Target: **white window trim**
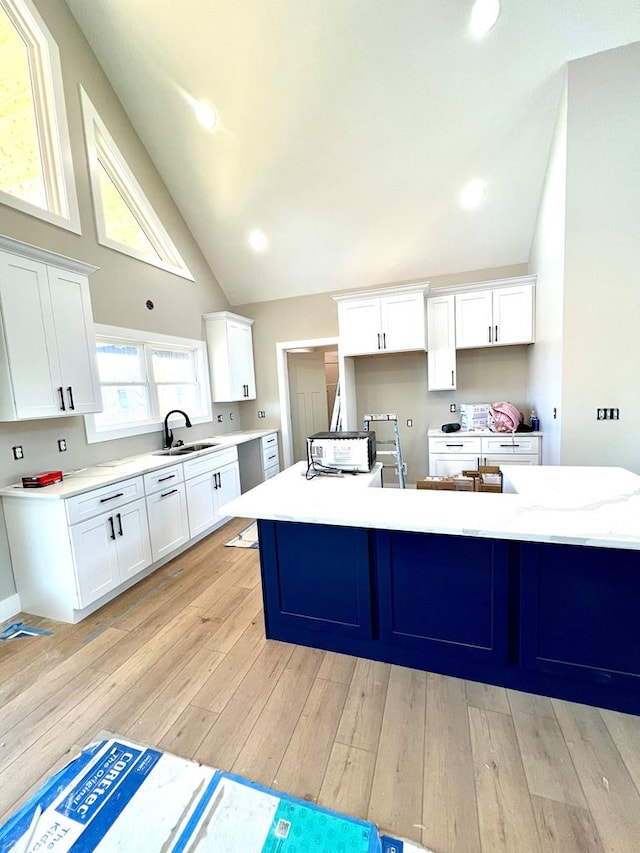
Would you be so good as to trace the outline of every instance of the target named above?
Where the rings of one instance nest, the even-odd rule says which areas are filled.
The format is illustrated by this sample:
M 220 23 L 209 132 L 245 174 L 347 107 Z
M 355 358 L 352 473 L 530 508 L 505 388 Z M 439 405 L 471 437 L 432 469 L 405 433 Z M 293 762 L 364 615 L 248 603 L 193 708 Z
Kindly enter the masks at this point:
M 80 87 L 85 136 L 95 219 L 98 241 L 102 245 L 192 281 L 194 278 L 157 215 L 89 98 L 85 90 Z M 107 234 L 99 173 L 101 157 L 105 169 L 159 256 L 156 260 L 125 244 L 112 240 Z
M 97 338 L 112 338 L 118 341 L 129 341 L 149 347 L 156 345 L 191 349 L 195 351 L 196 367 L 202 400 L 205 407 L 205 414 L 200 416 L 192 416 L 188 413 L 192 424 L 208 423 L 212 421 L 212 407 L 206 345 L 205 341 L 198 339 L 190 339 L 94 323 L 94 333 Z M 84 415 L 85 429 L 88 444 L 95 443 L 163 431 L 164 415 L 154 411 L 156 402 L 152 400 L 153 420 L 124 427 L 120 427 L 108 430 L 96 430 L 94 414 Z
M 18 30 L 28 42 L 28 55 L 32 73 L 32 90 L 42 161 L 43 176 L 49 209 L 44 209 L 0 190 L 0 203 L 75 233 L 81 234 L 80 216 L 76 191 L 59 52 L 57 45 L 43 20 L 30 0 L 0 0 L 2 6 Z

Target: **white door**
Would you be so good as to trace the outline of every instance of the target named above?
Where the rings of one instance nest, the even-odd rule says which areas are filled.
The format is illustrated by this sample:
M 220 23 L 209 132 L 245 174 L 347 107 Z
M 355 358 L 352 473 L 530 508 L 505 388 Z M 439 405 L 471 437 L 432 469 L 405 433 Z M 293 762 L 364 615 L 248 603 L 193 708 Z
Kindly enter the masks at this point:
M 12 383 L 16 418 L 23 419 L 62 416 L 64 412 L 57 389 L 62 387 L 48 285 L 46 265 L 8 253 L 0 253 L 0 296 L 3 328 Z
M 208 472 L 188 480 L 185 482 L 190 537 L 193 538 L 213 525 L 217 519 L 215 492 L 216 482 L 216 472 Z
M 185 543 L 189 538 L 188 519 L 184 484 L 181 483 L 162 492 L 158 492 L 146 498 L 153 561 L 156 561 Z
M 116 537 L 116 548 L 120 581 L 124 581 L 150 565 L 152 561 L 146 505 L 144 498 L 119 508 L 113 515 Z
M 325 360 L 323 352 L 300 353 L 289 352 L 287 356 L 288 366 L 290 403 L 293 441 L 294 462 L 307 460 L 307 437 L 317 432 L 328 430 L 328 423 Z
M 255 399 L 256 395 L 252 339 L 252 330 L 250 325 L 229 320 L 227 324 L 227 329 L 229 348 L 230 365 L 232 380 L 232 391 L 236 400 Z
M 479 459 L 478 454 L 471 455 L 457 454 L 429 454 L 429 476 L 449 476 L 459 474 L 463 470 L 477 470 Z
M 492 292 L 488 291 L 475 291 L 455 295 L 456 330 L 456 348 L 462 348 L 492 346 L 494 333 L 493 326 Z
M 116 587 L 120 583 L 116 545 L 116 528 L 113 513 L 106 513 L 70 527 L 72 549 L 74 557 L 78 595 L 78 607 L 83 608 Z
M 382 348 L 382 334 L 379 298 L 364 299 L 338 303 L 340 347 L 343 356 L 378 353 Z
M 233 462 L 220 468 L 217 472 L 217 488 L 215 492 L 216 510 L 216 517 L 221 517 L 220 508 L 240 495 L 240 487 L 239 466 L 237 462 Z M 224 509 L 221 514 L 224 515 Z
M 391 296 L 385 296 L 380 298 L 382 330 L 381 351 L 409 351 L 419 349 L 426 350 L 425 317 L 425 302 L 423 293 L 411 293 Z
M 427 298 L 427 346 L 428 390 L 451 390 L 456 388 L 456 356 L 454 295 L 439 297 Z
M 493 294 L 494 343 L 503 345 L 534 342 L 533 288 L 530 284 L 511 288 L 500 288 L 495 290 Z
M 63 394 L 67 414 L 83 414 L 102 410 L 97 368 L 88 282 L 87 277 L 49 267 L 47 268 L 54 326 L 63 387 Z

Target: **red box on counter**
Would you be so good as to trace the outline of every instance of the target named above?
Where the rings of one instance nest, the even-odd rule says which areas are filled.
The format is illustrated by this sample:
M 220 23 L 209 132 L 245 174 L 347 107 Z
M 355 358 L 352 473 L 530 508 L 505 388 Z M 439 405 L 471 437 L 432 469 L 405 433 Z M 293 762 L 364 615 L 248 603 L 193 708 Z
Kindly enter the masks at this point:
M 24 488 L 37 488 L 42 487 L 60 482 L 63 480 L 63 475 L 62 471 L 49 471 L 30 476 L 26 476 L 22 478 L 22 484 Z

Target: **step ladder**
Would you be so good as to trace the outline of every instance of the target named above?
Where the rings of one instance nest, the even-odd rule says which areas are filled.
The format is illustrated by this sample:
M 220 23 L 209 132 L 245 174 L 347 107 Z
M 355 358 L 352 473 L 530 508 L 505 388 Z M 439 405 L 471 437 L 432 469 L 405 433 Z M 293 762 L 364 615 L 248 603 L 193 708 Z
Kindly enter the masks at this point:
M 396 461 L 392 464 L 383 465 L 383 467 L 392 468 L 396 469 L 399 483 L 399 488 L 405 489 L 405 471 L 400 442 L 397 413 L 387 413 L 385 414 L 365 414 L 363 420 L 363 430 L 368 431 L 371 423 L 389 423 L 393 425 L 393 439 L 381 439 L 378 435 L 378 430 L 376 430 L 376 447 L 382 446 L 393 446 L 393 450 L 377 450 L 377 456 L 392 456 Z

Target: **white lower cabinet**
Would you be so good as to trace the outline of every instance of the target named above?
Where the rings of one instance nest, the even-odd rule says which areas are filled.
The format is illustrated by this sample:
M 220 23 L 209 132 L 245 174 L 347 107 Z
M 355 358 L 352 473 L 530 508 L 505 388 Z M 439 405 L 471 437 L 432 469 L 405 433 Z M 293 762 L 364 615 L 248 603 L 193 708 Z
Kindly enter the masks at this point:
M 78 603 L 80 608 L 84 608 L 151 564 L 151 552 L 148 532 L 146 506 L 143 498 L 114 510 L 73 525 L 70 529 L 71 540 L 78 591 Z
M 189 533 L 186 498 L 185 487 L 183 483 L 168 486 L 166 490 L 155 493 L 146 497 L 153 562 L 159 560 L 177 549 L 189 540 Z
M 435 435 L 429 435 L 429 476 L 448 476 L 467 469 L 477 469 L 479 465 L 541 465 L 541 436 L 524 433 L 509 434 L 475 435 L 471 436 L 462 432 L 452 433 L 444 436 L 438 430 Z
M 279 473 L 280 469 L 279 454 L 277 438 L 277 433 L 273 433 L 261 438 L 262 468 L 263 480 L 269 479 Z
M 220 513 L 220 507 L 240 495 L 240 481 L 237 448 L 233 447 L 217 453 L 213 456 L 199 458 L 184 463 L 189 532 L 190 538 L 193 538 L 211 527 L 224 517 Z

